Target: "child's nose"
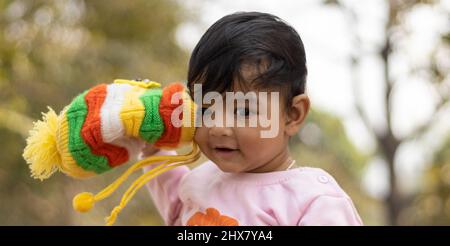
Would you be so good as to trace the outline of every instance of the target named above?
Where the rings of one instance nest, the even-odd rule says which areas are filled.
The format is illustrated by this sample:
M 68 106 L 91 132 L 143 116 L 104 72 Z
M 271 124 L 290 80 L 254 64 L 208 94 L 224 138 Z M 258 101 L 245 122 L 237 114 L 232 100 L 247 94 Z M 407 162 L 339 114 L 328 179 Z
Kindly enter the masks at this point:
M 228 137 L 233 135 L 233 133 L 232 128 L 228 127 L 211 127 L 209 130 L 209 132 L 210 136 L 219 137 Z

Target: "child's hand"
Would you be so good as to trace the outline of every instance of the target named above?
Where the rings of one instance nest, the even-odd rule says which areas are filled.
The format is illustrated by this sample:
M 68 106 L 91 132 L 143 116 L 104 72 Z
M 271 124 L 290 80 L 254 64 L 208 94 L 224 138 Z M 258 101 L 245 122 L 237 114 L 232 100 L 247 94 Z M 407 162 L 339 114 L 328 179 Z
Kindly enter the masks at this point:
M 142 150 L 142 157 L 146 157 L 151 156 L 158 152 L 159 150 L 159 149 L 155 147 L 151 144 L 146 143 Z

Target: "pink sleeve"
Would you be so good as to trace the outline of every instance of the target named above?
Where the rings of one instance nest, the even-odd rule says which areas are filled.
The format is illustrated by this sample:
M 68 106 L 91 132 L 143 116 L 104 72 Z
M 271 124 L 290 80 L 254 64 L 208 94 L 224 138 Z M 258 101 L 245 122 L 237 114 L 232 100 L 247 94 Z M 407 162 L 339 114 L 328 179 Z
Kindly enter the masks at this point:
M 304 226 L 318 226 L 322 225 L 327 226 L 358 226 L 363 224 L 359 216 L 350 199 L 346 197 L 338 197 L 322 195 L 316 198 L 310 205 L 305 212 L 300 221 L 297 225 Z
M 148 190 L 156 207 L 167 225 L 173 225 L 175 221 L 178 217 L 180 212 L 181 206 L 181 202 L 178 195 L 178 191 L 180 182 L 182 178 L 185 174 L 189 172 L 189 168 L 186 166 L 180 166 L 165 172 L 158 176 L 154 178 L 145 185 Z M 160 151 L 155 154 L 156 156 L 167 155 L 177 155 L 176 151 Z M 156 167 L 160 163 L 151 165 L 152 166 L 144 168 L 144 173 Z

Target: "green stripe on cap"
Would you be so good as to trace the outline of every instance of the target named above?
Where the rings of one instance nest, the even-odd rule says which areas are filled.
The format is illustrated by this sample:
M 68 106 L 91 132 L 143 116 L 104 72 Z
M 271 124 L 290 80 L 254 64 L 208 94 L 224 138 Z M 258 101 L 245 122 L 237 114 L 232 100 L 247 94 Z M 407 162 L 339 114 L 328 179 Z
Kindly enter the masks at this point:
M 162 94 L 162 89 L 150 89 L 140 96 L 140 100 L 141 100 L 145 108 L 145 115 L 143 121 L 141 125 L 139 134 L 142 139 L 149 143 L 154 143 L 161 136 L 164 131 L 164 123 L 160 116 L 159 111 L 159 106 Z
M 85 96 L 88 91 L 86 91 L 79 95 L 73 100 L 68 109 L 66 114 L 67 116 L 69 135 L 69 150 L 77 164 L 85 170 L 92 171 L 98 174 L 102 173 L 111 169 L 111 168 L 108 164 L 107 158 L 103 156 L 98 156 L 92 153 L 91 149 L 89 147 L 85 142 L 81 135 L 81 130 L 85 121 L 88 111 L 87 105 L 85 101 Z

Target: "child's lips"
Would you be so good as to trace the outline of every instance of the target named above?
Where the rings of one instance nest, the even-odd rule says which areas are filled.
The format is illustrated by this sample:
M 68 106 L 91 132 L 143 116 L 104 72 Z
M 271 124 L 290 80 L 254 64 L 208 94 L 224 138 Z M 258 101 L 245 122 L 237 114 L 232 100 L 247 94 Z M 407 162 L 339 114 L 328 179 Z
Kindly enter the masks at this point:
M 213 149 L 214 153 L 220 157 L 226 159 L 228 159 L 234 156 L 234 155 L 240 150 L 236 149 L 218 147 Z

